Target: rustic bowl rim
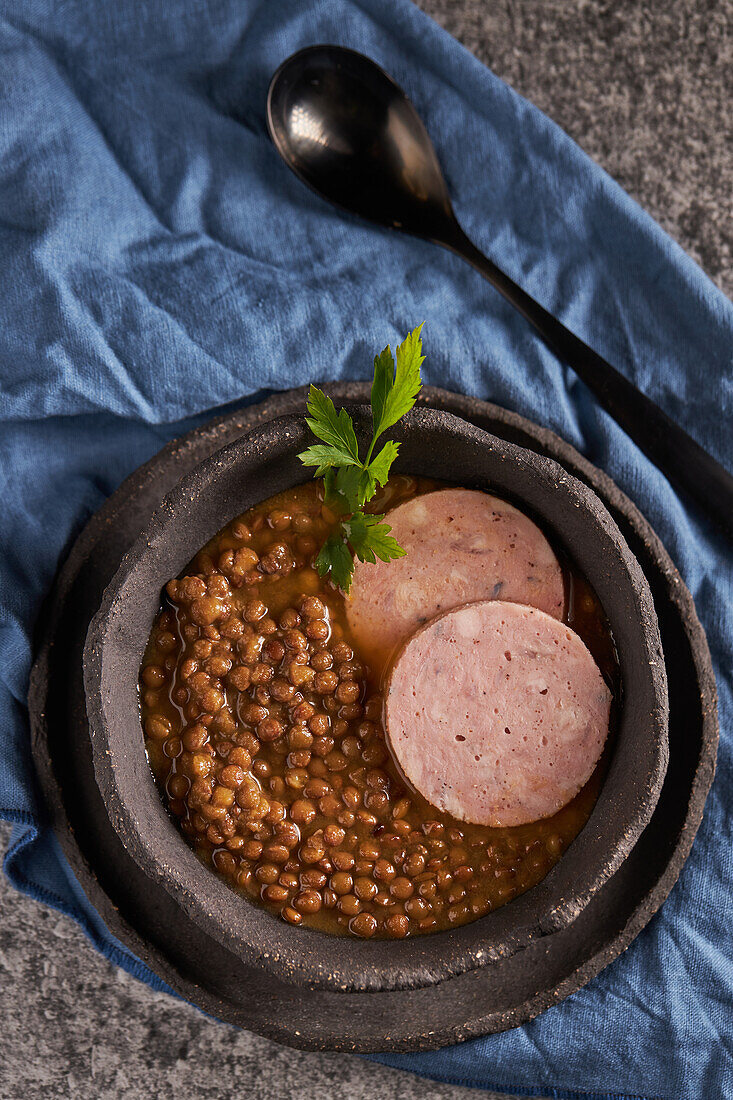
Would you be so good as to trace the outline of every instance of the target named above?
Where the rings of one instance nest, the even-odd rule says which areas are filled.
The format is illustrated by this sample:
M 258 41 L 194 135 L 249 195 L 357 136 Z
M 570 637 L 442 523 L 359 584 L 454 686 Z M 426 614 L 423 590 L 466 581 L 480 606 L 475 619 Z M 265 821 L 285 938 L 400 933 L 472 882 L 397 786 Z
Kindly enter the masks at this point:
M 543 882 L 494 913 L 458 929 L 394 943 L 390 941 L 357 942 L 289 926 L 242 899 L 198 861 L 169 818 L 150 779 L 149 785 L 173 847 L 167 859 L 141 827 L 115 755 L 113 730 L 117 719 L 101 687 L 109 681 L 104 659 L 106 649 L 124 633 L 125 597 L 139 566 L 170 527 L 182 505 L 190 503 L 196 488 L 228 463 L 261 466 L 277 451 L 292 453 L 305 442 L 303 417 L 291 415 L 270 421 L 225 446 L 187 474 L 167 496 L 121 562 L 89 627 L 84 656 L 84 675 L 95 777 L 104 797 L 112 825 L 137 863 L 171 893 L 188 915 L 208 933 L 251 965 L 272 971 L 281 979 L 318 988 L 357 991 L 419 988 L 488 963 L 570 923 L 631 850 L 653 812 L 667 766 L 667 693 L 656 615 L 646 579 L 607 510 L 593 492 L 552 460 L 496 437 L 450 413 L 420 407 L 406 417 L 408 426 L 458 432 L 541 475 L 548 484 L 563 491 L 617 550 L 639 610 L 640 637 L 648 657 L 647 680 L 655 704 L 649 716 L 652 756 L 636 814 L 619 828 L 611 851 L 583 878 L 583 888 L 552 894 L 557 872 L 590 829 L 603 796 L 603 789 L 588 824 Z M 492 938 L 478 935 L 491 922 L 498 933 Z M 544 898 L 539 914 L 528 915 L 532 902 Z M 206 539 L 198 536 L 182 566 Z M 272 492 L 252 495 L 252 504 Z M 227 521 L 221 514 L 213 533 Z M 145 758 L 139 731 L 139 756 Z M 220 914 L 230 910 L 229 922 Z M 244 509 L 237 507 L 228 518 Z

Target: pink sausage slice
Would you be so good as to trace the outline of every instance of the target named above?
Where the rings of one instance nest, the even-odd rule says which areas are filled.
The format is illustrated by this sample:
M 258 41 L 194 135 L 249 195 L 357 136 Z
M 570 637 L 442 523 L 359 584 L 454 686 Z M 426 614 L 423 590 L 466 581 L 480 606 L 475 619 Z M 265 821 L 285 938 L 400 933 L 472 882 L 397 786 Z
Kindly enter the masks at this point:
M 391 510 L 386 517 L 394 536 L 407 552 L 405 557 L 385 563 L 357 563 L 346 608 L 350 627 L 360 647 L 368 652 L 376 646 L 383 651 L 390 650 L 438 613 L 474 600 L 497 599 L 534 606 L 559 619 L 565 603 L 561 566 L 543 534 L 532 520 L 511 505 L 484 492 L 452 488 L 419 496 Z
M 589 780 L 601 754 L 608 733 L 611 693 L 584 642 L 569 627 L 539 610 L 501 601 L 483 601 L 452 610 L 433 620 L 408 640 L 397 659 L 388 681 L 385 705 L 386 727 L 393 754 L 408 780 L 435 807 L 467 822 L 497 827 L 515 826 L 550 816 L 571 800 Z

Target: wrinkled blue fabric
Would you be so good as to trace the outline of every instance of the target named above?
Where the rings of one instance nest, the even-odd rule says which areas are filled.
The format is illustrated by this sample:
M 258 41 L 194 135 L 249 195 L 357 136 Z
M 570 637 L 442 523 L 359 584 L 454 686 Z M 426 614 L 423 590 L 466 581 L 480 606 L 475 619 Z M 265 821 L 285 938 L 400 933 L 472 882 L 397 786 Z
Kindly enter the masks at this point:
M 584 989 L 522 1028 L 433 1053 L 382 1057 L 383 1062 L 452 1082 L 533 1094 L 706 1098 L 733 1095 L 733 955 L 731 887 L 733 570 L 730 546 L 671 487 L 512 309 L 464 263 L 432 246 L 370 227 L 322 202 L 282 166 L 266 135 L 263 107 L 269 75 L 289 52 L 318 41 L 340 42 L 373 56 L 408 90 L 434 138 L 462 224 L 478 245 L 530 293 L 631 378 L 723 462 L 733 468 L 732 306 L 680 249 L 560 129 L 493 75 L 406 0 L 219 0 L 208 4 L 7 0 L 0 11 L 0 471 L 0 813 L 17 824 L 4 867 L 16 886 L 75 917 L 107 956 L 160 989 L 159 981 L 109 934 L 84 897 L 45 822 L 30 759 L 26 697 L 34 620 L 70 538 L 130 471 L 213 407 L 316 379 L 366 377 L 374 351 L 424 319 L 428 381 L 501 403 L 554 429 L 610 473 L 651 519 L 685 577 L 708 633 L 720 690 L 722 737 L 717 777 L 692 854 L 668 902 L 627 952 Z

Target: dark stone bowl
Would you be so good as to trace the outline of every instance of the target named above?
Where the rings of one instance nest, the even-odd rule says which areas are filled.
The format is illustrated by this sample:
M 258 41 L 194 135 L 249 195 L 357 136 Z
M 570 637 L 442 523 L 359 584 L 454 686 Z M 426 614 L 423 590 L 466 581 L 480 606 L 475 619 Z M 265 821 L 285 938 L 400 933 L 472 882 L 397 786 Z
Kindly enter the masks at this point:
M 667 767 L 667 687 L 656 615 L 647 582 L 609 513 L 593 492 L 551 460 L 499 439 L 450 414 L 415 408 L 392 433 L 402 444 L 396 468 L 495 492 L 526 509 L 587 576 L 602 602 L 618 647 L 622 686 L 619 728 L 607 776 L 590 820 L 543 882 L 495 912 L 458 929 L 402 941 L 354 941 L 288 925 L 239 896 L 197 859 L 168 815 L 153 782 L 144 751 L 137 696 L 138 671 L 164 586 L 227 521 L 270 495 L 308 479 L 296 455 L 311 441 L 303 417 L 290 416 L 271 422 L 220 450 L 182 479 L 164 501 L 120 565 L 89 628 L 84 656 L 84 678 L 95 775 L 110 821 L 133 860 L 153 882 L 161 884 L 196 925 L 248 965 L 268 970 L 282 980 L 335 991 L 381 991 L 424 987 L 506 957 L 532 941 L 569 925 L 628 855 L 652 815 Z M 364 435 L 368 420 L 365 410 L 353 410 L 358 434 Z

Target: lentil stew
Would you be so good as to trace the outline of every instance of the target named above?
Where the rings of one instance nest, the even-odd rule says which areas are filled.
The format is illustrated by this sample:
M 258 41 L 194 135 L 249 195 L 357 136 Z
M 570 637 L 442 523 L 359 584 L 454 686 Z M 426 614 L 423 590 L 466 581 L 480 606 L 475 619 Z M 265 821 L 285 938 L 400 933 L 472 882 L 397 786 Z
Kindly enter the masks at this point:
M 311 481 L 270 498 L 231 522 L 204 547 L 181 576 L 169 582 L 149 640 L 140 675 L 141 714 L 149 763 L 170 812 L 199 857 L 246 897 L 290 923 L 363 938 L 401 938 L 463 925 L 506 903 L 542 880 L 585 824 L 600 790 L 609 750 L 577 797 L 551 818 L 507 829 L 468 825 L 436 810 L 408 785 L 388 751 L 382 720 L 382 687 L 391 654 L 371 645 L 367 666 L 349 634 L 343 594 L 314 570 L 314 557 L 337 520 L 321 499 L 322 482 Z M 565 621 L 581 636 L 616 695 L 618 671 L 610 629 L 593 590 L 571 564 L 563 559 L 566 593 Z M 445 485 L 428 479 L 398 475 L 369 504 L 378 512 Z

